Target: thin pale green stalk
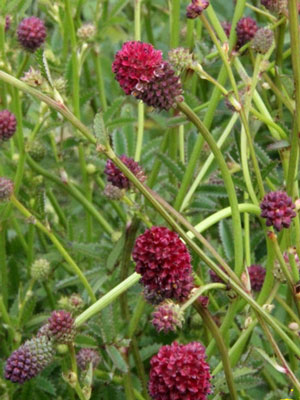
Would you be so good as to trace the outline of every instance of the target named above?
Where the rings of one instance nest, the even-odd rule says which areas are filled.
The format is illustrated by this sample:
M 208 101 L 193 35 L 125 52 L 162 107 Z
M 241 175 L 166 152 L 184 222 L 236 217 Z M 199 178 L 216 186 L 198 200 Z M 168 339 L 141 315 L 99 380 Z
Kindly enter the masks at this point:
M 237 400 L 238 398 L 237 393 L 234 382 L 233 374 L 228 354 L 228 350 L 225 344 L 222 336 L 219 330 L 212 317 L 207 309 L 203 308 L 199 302 L 195 303 L 194 302 L 194 306 L 198 312 L 201 316 L 205 325 L 209 329 L 215 340 L 221 357 L 226 380 L 227 384 L 230 394 L 231 400 Z
M 33 216 L 13 195 L 11 199 L 12 204 L 27 218 L 29 218 L 35 226 L 45 234 L 49 238 L 60 253 L 65 259 L 72 270 L 74 274 L 76 274 L 87 291 L 92 301 L 95 302 L 96 298 L 94 294 L 90 285 L 80 269 L 75 262 L 61 244 L 52 232 Z
M 180 208 L 180 211 L 184 210 L 187 206 L 191 198 L 195 192 L 200 183 L 205 177 L 208 171 L 214 160 L 214 155 L 212 154 L 211 153 L 205 162 L 186 195 L 184 199 Z M 238 113 L 234 113 L 221 136 L 217 142 L 217 146 L 221 149 L 227 138 L 231 132 L 238 118 Z
M 210 133 L 205 126 L 197 116 L 190 108 L 188 105 L 182 102 L 183 103 L 178 103 L 178 107 L 182 112 L 186 114 L 191 121 L 196 126 L 200 133 L 208 144 L 215 157 L 221 171 L 224 182 L 227 192 L 229 200 L 230 205 L 232 209 L 232 218 L 233 228 L 235 239 L 234 245 L 235 253 L 235 271 L 238 275 L 242 272 L 243 266 L 243 247 L 242 236 L 241 221 L 236 194 L 232 179 L 226 163 L 221 152 L 213 138 Z

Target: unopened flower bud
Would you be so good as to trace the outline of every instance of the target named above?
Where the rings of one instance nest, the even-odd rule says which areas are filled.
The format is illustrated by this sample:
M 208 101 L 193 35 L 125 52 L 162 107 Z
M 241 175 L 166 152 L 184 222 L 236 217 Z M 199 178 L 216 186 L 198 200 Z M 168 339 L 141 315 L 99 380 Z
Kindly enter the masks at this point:
M 250 326 L 253 321 L 252 317 L 247 317 L 244 323 L 244 328 L 246 329 Z
M 274 35 L 272 30 L 264 28 L 259 28 L 255 34 L 252 45 L 255 51 L 262 54 L 266 54 L 271 47 L 274 41 Z
M 290 330 L 294 331 L 298 331 L 299 330 L 299 326 L 298 323 L 294 322 L 291 322 L 288 326 Z
M 8 201 L 12 195 L 14 190 L 14 185 L 12 181 L 6 178 L 2 177 L 0 177 L 0 203 Z
M 51 270 L 49 261 L 45 259 L 41 258 L 40 258 L 33 263 L 31 267 L 31 275 L 33 279 L 40 281 L 46 281 L 49 276 Z
M 153 319 L 152 318 L 152 323 L 156 330 L 159 332 L 163 331 L 165 333 L 172 331 L 176 331 L 176 329 L 182 327 L 183 320 L 183 315 L 180 306 L 171 301 L 167 300 L 162 303 L 156 307 L 152 315 Z
M 29 85 L 35 87 L 41 86 L 43 84 L 44 80 L 44 79 L 40 71 L 39 70 L 35 70 L 33 67 L 29 67 L 31 68 L 26 72 L 25 72 L 23 77 L 20 79 Z
M 96 32 L 96 27 L 91 23 L 87 23 L 83 25 L 77 30 L 77 35 L 79 39 L 86 41 L 91 39 L 95 36 Z
M 275 305 L 273 304 L 264 304 L 262 307 L 263 309 L 269 313 L 271 313 L 275 307 Z

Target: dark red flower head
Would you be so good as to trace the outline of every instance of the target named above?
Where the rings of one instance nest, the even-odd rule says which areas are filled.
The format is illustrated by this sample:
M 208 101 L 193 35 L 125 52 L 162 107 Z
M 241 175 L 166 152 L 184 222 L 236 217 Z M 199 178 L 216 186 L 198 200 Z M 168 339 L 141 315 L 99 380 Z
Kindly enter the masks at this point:
M 130 188 L 130 182 L 128 178 L 121 171 L 111 160 L 108 160 L 105 168 L 104 172 L 107 176 L 107 180 L 113 185 L 121 189 L 126 189 Z M 142 182 L 146 181 L 146 177 L 140 165 L 131 158 L 130 158 L 125 155 L 121 155 L 120 159 L 133 174 Z
M 192 2 L 187 6 L 186 11 L 186 17 L 190 19 L 194 19 L 200 16 L 205 9 L 209 6 L 209 1 L 207 0 L 192 0 Z
M 100 355 L 99 354 L 95 349 L 87 348 L 81 348 L 76 356 L 77 363 L 80 369 L 84 370 L 88 369 L 90 362 L 92 365 L 93 369 L 95 369 L 98 365 L 101 359 Z
M 157 292 L 163 299 L 172 298 L 182 301 L 187 298 L 193 286 L 193 281 L 191 263 L 191 258 L 185 245 L 176 233 L 171 231 L 167 228 L 154 226 L 146 231 L 137 238 L 133 251 L 133 259 L 136 263 L 136 271 L 142 275 L 141 281 L 150 293 Z
M 296 216 L 295 205 L 292 200 L 285 192 L 281 191 L 273 191 L 275 192 L 270 192 L 265 195 L 260 205 L 261 211 L 261 217 L 266 218 L 266 226 L 273 226 L 277 231 L 281 231 L 284 228 L 289 228 L 293 218 Z
M 162 346 L 157 355 L 153 356 L 150 363 L 151 365 L 149 387 L 149 393 L 154 400 L 206 400 L 208 395 L 211 391 L 211 378 L 209 365 L 205 360 L 206 356 L 204 346 L 197 342 L 193 342 L 186 345 L 181 345 L 175 342 L 170 345 Z
M 131 41 L 123 44 L 122 49 L 116 53 L 114 61 L 112 65 L 112 69 L 121 87 L 127 95 L 130 95 L 138 83 L 142 83 L 149 82 L 154 76 L 155 70 L 160 67 L 163 61 L 161 51 L 157 50 L 150 44 L 137 41 Z
M 6 363 L 4 377 L 14 383 L 18 383 L 23 384 L 24 382 L 33 378 L 37 375 L 53 360 L 54 352 L 54 348 L 51 340 L 45 336 L 40 336 L 27 341 L 20 347 L 11 354 Z
M 249 274 L 251 287 L 252 290 L 257 292 L 260 291 L 263 285 L 266 273 L 266 270 L 260 265 L 251 265 L 251 266 L 247 268 Z
M 58 342 L 66 344 L 72 342 L 74 338 L 76 333 L 74 325 L 74 320 L 72 316 L 69 312 L 62 310 L 57 311 L 53 311 L 48 321 L 47 328 L 48 326 L 48 335 Z
M 0 112 L 0 142 L 3 141 L 10 139 L 14 134 L 16 130 L 17 123 L 16 118 L 14 114 L 7 110 L 3 110 L 1 111 Z
M 236 44 L 237 49 L 241 48 L 243 46 L 248 42 L 253 39 L 254 36 L 258 28 L 255 20 L 250 17 L 244 17 L 238 21 L 236 28 L 237 38 L 237 46 Z
M 17 30 L 18 40 L 25 50 L 32 52 L 36 51 L 44 42 L 46 37 L 46 30 L 43 20 L 33 16 L 28 18 L 23 19 L 19 25 Z
M 153 319 L 152 320 L 152 324 L 158 332 L 164 331 L 162 332 L 167 333 L 170 331 L 176 331 L 177 328 L 181 328 L 184 319 L 183 317 L 183 313 L 180 308 L 180 306 L 176 304 L 169 300 L 167 300 L 157 306 L 152 314 Z
M 146 104 L 151 107 L 156 108 L 160 110 L 168 110 L 175 105 L 176 105 L 176 101 L 181 101 L 183 100 L 181 96 L 182 90 L 180 79 L 176 74 L 172 67 L 168 62 L 164 62 L 159 69 L 155 70 L 155 76 L 150 82 L 146 83 L 141 82 L 136 85 L 135 89 L 132 93 L 137 99 L 141 100 Z

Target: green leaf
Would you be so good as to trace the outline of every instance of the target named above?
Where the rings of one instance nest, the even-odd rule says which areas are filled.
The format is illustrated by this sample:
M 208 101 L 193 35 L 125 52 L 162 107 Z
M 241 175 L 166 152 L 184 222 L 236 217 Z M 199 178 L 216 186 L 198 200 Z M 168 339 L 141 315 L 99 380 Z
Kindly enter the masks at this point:
M 97 347 L 98 345 L 97 341 L 92 337 L 87 335 L 82 334 L 78 334 L 77 336 L 76 334 L 75 344 L 81 347 Z
M 128 367 L 120 352 L 115 346 L 111 345 L 107 346 L 106 347 L 106 351 L 113 363 L 115 367 L 119 370 L 124 373 L 127 373 L 128 371 Z
M 234 239 L 232 233 L 232 229 L 230 224 L 229 221 L 225 220 L 221 220 L 219 224 L 219 232 L 220 238 L 222 242 L 225 253 L 228 260 L 232 260 L 234 256 Z
M 35 53 L 35 58 L 39 66 L 40 71 L 42 75 L 47 81 L 50 86 L 53 87 L 53 82 L 51 76 L 50 71 L 47 60 L 45 56 L 45 52 L 41 49 L 38 49 Z
M 94 119 L 94 127 L 95 137 L 97 138 L 98 144 L 102 145 L 106 147 L 108 146 L 109 140 L 105 125 L 103 120 L 103 116 L 102 113 L 97 113 Z
M 110 344 L 114 342 L 117 333 L 117 329 L 116 329 L 113 310 L 114 304 L 110 304 L 110 305 L 102 310 L 99 317 L 100 321 L 100 325 L 99 325 L 104 344 L 105 343 Z
M 123 234 L 120 239 L 116 242 L 111 251 L 107 259 L 106 266 L 109 271 L 111 271 L 115 265 L 122 251 L 124 246 L 125 237 Z
M 108 109 L 104 112 L 103 117 L 104 123 L 107 123 L 114 115 L 120 108 L 124 101 L 124 97 L 118 97 L 120 98 L 116 98 Z
M 125 136 L 122 132 L 115 130 L 112 135 L 113 147 L 116 154 L 120 156 L 124 154 L 126 155 L 128 153 L 127 150 L 127 141 Z
M 207 184 L 202 184 L 204 185 L 200 185 L 197 189 L 197 194 L 206 195 L 214 197 L 228 197 L 226 189 L 223 185 Z
M 24 308 L 23 311 L 21 319 L 21 325 L 23 325 L 27 322 L 28 322 L 31 317 L 32 317 L 36 304 L 36 299 L 35 297 L 31 297 L 26 303 Z
M 71 242 L 67 242 L 67 246 L 74 252 L 92 259 L 98 260 L 98 261 L 102 260 L 101 253 L 101 245 L 97 243 L 87 243 Z
M 174 175 L 174 177 L 180 181 L 182 180 L 185 168 L 179 163 L 174 162 L 170 157 L 165 154 L 161 153 L 158 153 L 157 155 L 160 160 L 161 160 L 163 164 L 167 166 L 168 170 Z
M 54 385 L 47 379 L 42 376 L 39 376 L 35 378 L 36 387 L 39 389 L 51 395 L 56 397 L 56 389 Z

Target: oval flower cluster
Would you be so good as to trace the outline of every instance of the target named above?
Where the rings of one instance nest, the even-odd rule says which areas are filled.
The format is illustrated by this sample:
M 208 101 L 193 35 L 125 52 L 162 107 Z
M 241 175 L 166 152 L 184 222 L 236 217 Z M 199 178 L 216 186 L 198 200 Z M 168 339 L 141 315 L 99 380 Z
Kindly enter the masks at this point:
M 168 62 L 164 61 L 160 50 L 157 50 L 150 44 L 137 41 L 131 41 L 123 44 L 122 49 L 116 53 L 112 68 L 116 78 L 126 95 L 134 95 L 137 99 L 141 100 L 149 106 L 162 110 L 168 110 L 177 103 L 175 101 L 182 101 L 182 92 L 181 83 L 179 78 Z
M 152 398 L 156 400 L 166 400 L 170 399 L 179 400 L 206 400 L 208 395 L 211 391 L 211 378 L 209 365 L 205 360 L 206 356 L 204 346 L 198 342 L 194 342 L 182 345 L 175 342 L 170 345 L 166 345 L 161 347 L 157 355 L 153 356 L 150 363 L 151 365 L 149 387 L 149 392 Z
M 146 231 L 141 235 L 136 240 L 132 255 L 133 259 L 136 263 L 136 271 L 142 275 L 141 281 L 150 293 L 154 293 L 158 295 L 161 300 L 172 298 L 181 301 L 187 298 L 193 286 L 193 281 L 190 255 L 185 245 L 176 233 L 171 231 L 165 227 L 154 226 Z

